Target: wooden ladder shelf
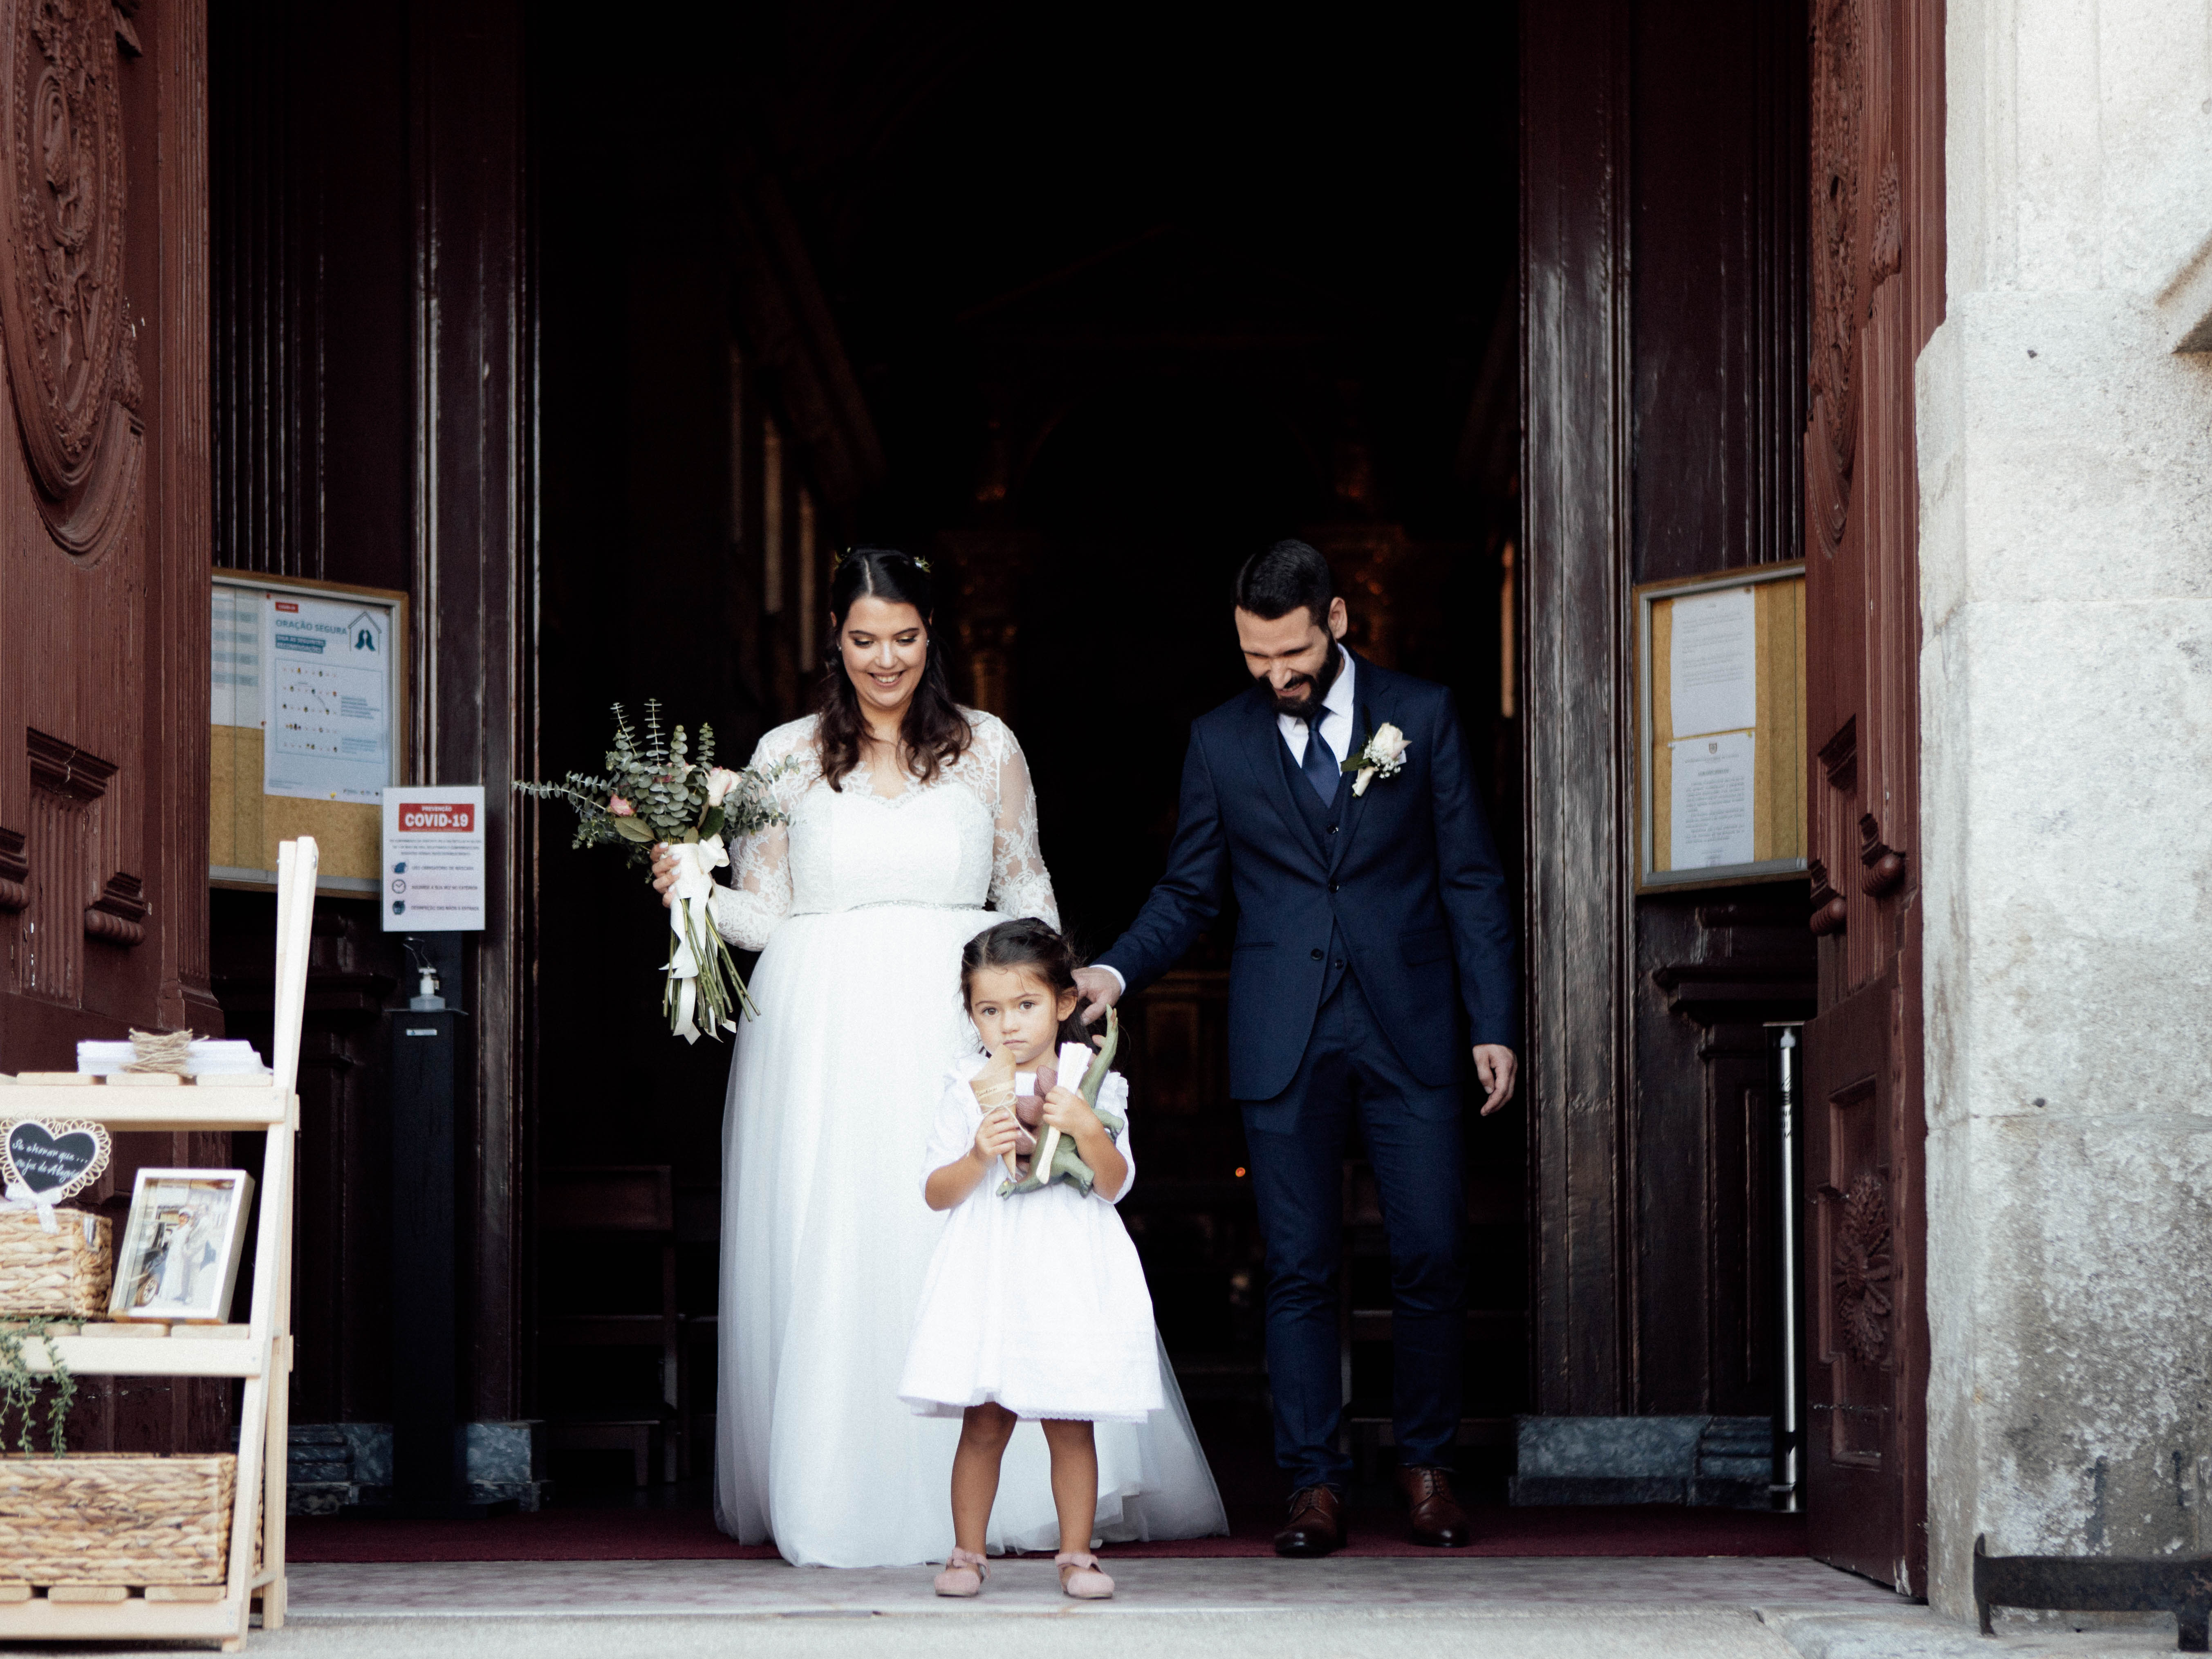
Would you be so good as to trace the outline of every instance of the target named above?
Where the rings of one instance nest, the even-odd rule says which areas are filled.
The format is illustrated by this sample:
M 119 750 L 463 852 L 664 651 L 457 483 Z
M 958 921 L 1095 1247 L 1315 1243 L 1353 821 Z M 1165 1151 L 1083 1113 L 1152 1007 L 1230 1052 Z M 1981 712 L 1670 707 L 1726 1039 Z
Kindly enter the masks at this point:
M 240 1377 L 245 1381 L 227 1578 L 212 1600 L 172 1600 L 168 1587 L 131 1587 L 122 1601 L 58 1601 L 41 1595 L 0 1604 L 0 1642 L 79 1638 L 112 1641 L 212 1640 L 228 1652 L 242 1649 L 257 1601 L 267 1631 L 282 1626 L 286 1608 L 285 1535 L 295 1142 L 300 1122 L 296 1084 L 318 853 L 313 839 L 303 837 L 280 846 L 272 1080 L 136 1075 L 64 1083 L 0 1078 L 0 1118 L 32 1116 L 94 1120 L 115 1130 L 266 1131 L 251 1309 L 246 1325 L 175 1326 L 165 1338 L 140 1328 L 117 1334 L 56 1335 L 50 1340 L 75 1374 Z M 24 1345 L 32 1370 L 52 1370 L 44 1344 Z M 257 1553 L 256 1518 L 265 1534 Z

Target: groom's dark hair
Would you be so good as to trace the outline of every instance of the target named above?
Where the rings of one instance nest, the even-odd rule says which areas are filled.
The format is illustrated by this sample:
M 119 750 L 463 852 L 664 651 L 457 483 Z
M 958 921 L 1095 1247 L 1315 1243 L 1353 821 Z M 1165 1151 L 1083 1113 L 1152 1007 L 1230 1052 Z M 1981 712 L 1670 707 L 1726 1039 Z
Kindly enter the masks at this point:
M 1279 618 L 1302 606 L 1307 609 L 1313 623 L 1325 629 L 1334 588 L 1328 562 L 1315 547 L 1301 540 L 1285 539 L 1245 560 L 1234 582 L 1234 605 L 1267 621 Z

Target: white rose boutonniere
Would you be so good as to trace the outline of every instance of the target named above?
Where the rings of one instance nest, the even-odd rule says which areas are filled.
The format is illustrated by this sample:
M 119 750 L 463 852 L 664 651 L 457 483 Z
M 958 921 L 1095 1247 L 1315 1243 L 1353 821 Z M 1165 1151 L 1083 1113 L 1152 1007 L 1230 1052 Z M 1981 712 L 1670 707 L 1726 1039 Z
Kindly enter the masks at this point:
M 1402 769 L 1410 744 L 1400 728 L 1387 722 L 1371 734 L 1365 745 L 1343 763 L 1341 771 L 1355 775 L 1352 791 L 1355 797 L 1363 795 L 1370 782 L 1378 776 L 1387 779 Z

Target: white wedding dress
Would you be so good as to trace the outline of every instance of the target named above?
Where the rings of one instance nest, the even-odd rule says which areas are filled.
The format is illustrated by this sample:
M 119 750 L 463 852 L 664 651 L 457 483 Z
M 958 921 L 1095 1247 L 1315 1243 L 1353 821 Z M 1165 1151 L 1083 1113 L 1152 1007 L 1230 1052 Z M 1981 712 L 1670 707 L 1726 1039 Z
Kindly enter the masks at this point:
M 963 945 L 996 920 L 1025 915 L 1058 923 L 1027 767 L 1011 731 L 994 716 L 970 712 L 975 741 L 933 781 L 884 799 L 864 767 L 832 791 L 820 776 L 811 717 L 776 728 L 760 742 L 752 765 L 793 764 L 775 788 L 790 823 L 746 841 L 713 902 L 717 927 L 734 945 L 763 951 L 749 988 L 760 1011 L 736 1036 L 724 1131 L 725 1190 L 715 1510 L 720 1528 L 748 1543 L 771 1540 L 793 1563 L 865 1567 L 942 1560 L 953 1543 L 948 1482 L 958 1421 L 915 1416 L 896 1395 L 922 1284 L 944 1218 L 923 1205 L 915 1180 L 949 1063 L 977 1046 L 957 991 Z M 1110 1540 L 1206 1535 L 1226 1531 L 1225 1515 L 1162 1349 L 1164 1409 L 1144 1424 L 1099 1424 L 1098 1535 Z M 1047 1450 L 1036 1424 L 1022 1424 L 1008 1449 L 988 1536 L 992 1550 L 1057 1548 Z

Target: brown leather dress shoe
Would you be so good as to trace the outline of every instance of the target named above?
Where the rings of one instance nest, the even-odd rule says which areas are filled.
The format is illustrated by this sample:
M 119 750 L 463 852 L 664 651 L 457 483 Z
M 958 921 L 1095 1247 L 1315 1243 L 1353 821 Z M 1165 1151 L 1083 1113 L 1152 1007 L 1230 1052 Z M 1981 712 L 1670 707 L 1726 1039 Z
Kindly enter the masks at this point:
M 1290 1557 L 1322 1557 L 1342 1547 L 1346 1540 L 1342 1495 L 1325 1486 L 1315 1486 L 1296 1492 L 1291 1498 L 1289 1521 L 1273 1540 L 1276 1553 Z
M 1472 1541 L 1469 1519 L 1452 1493 L 1448 1471 L 1431 1466 L 1401 1467 L 1397 1473 L 1398 1483 L 1410 1506 L 1412 1541 L 1423 1545 L 1444 1547 L 1462 1547 Z

